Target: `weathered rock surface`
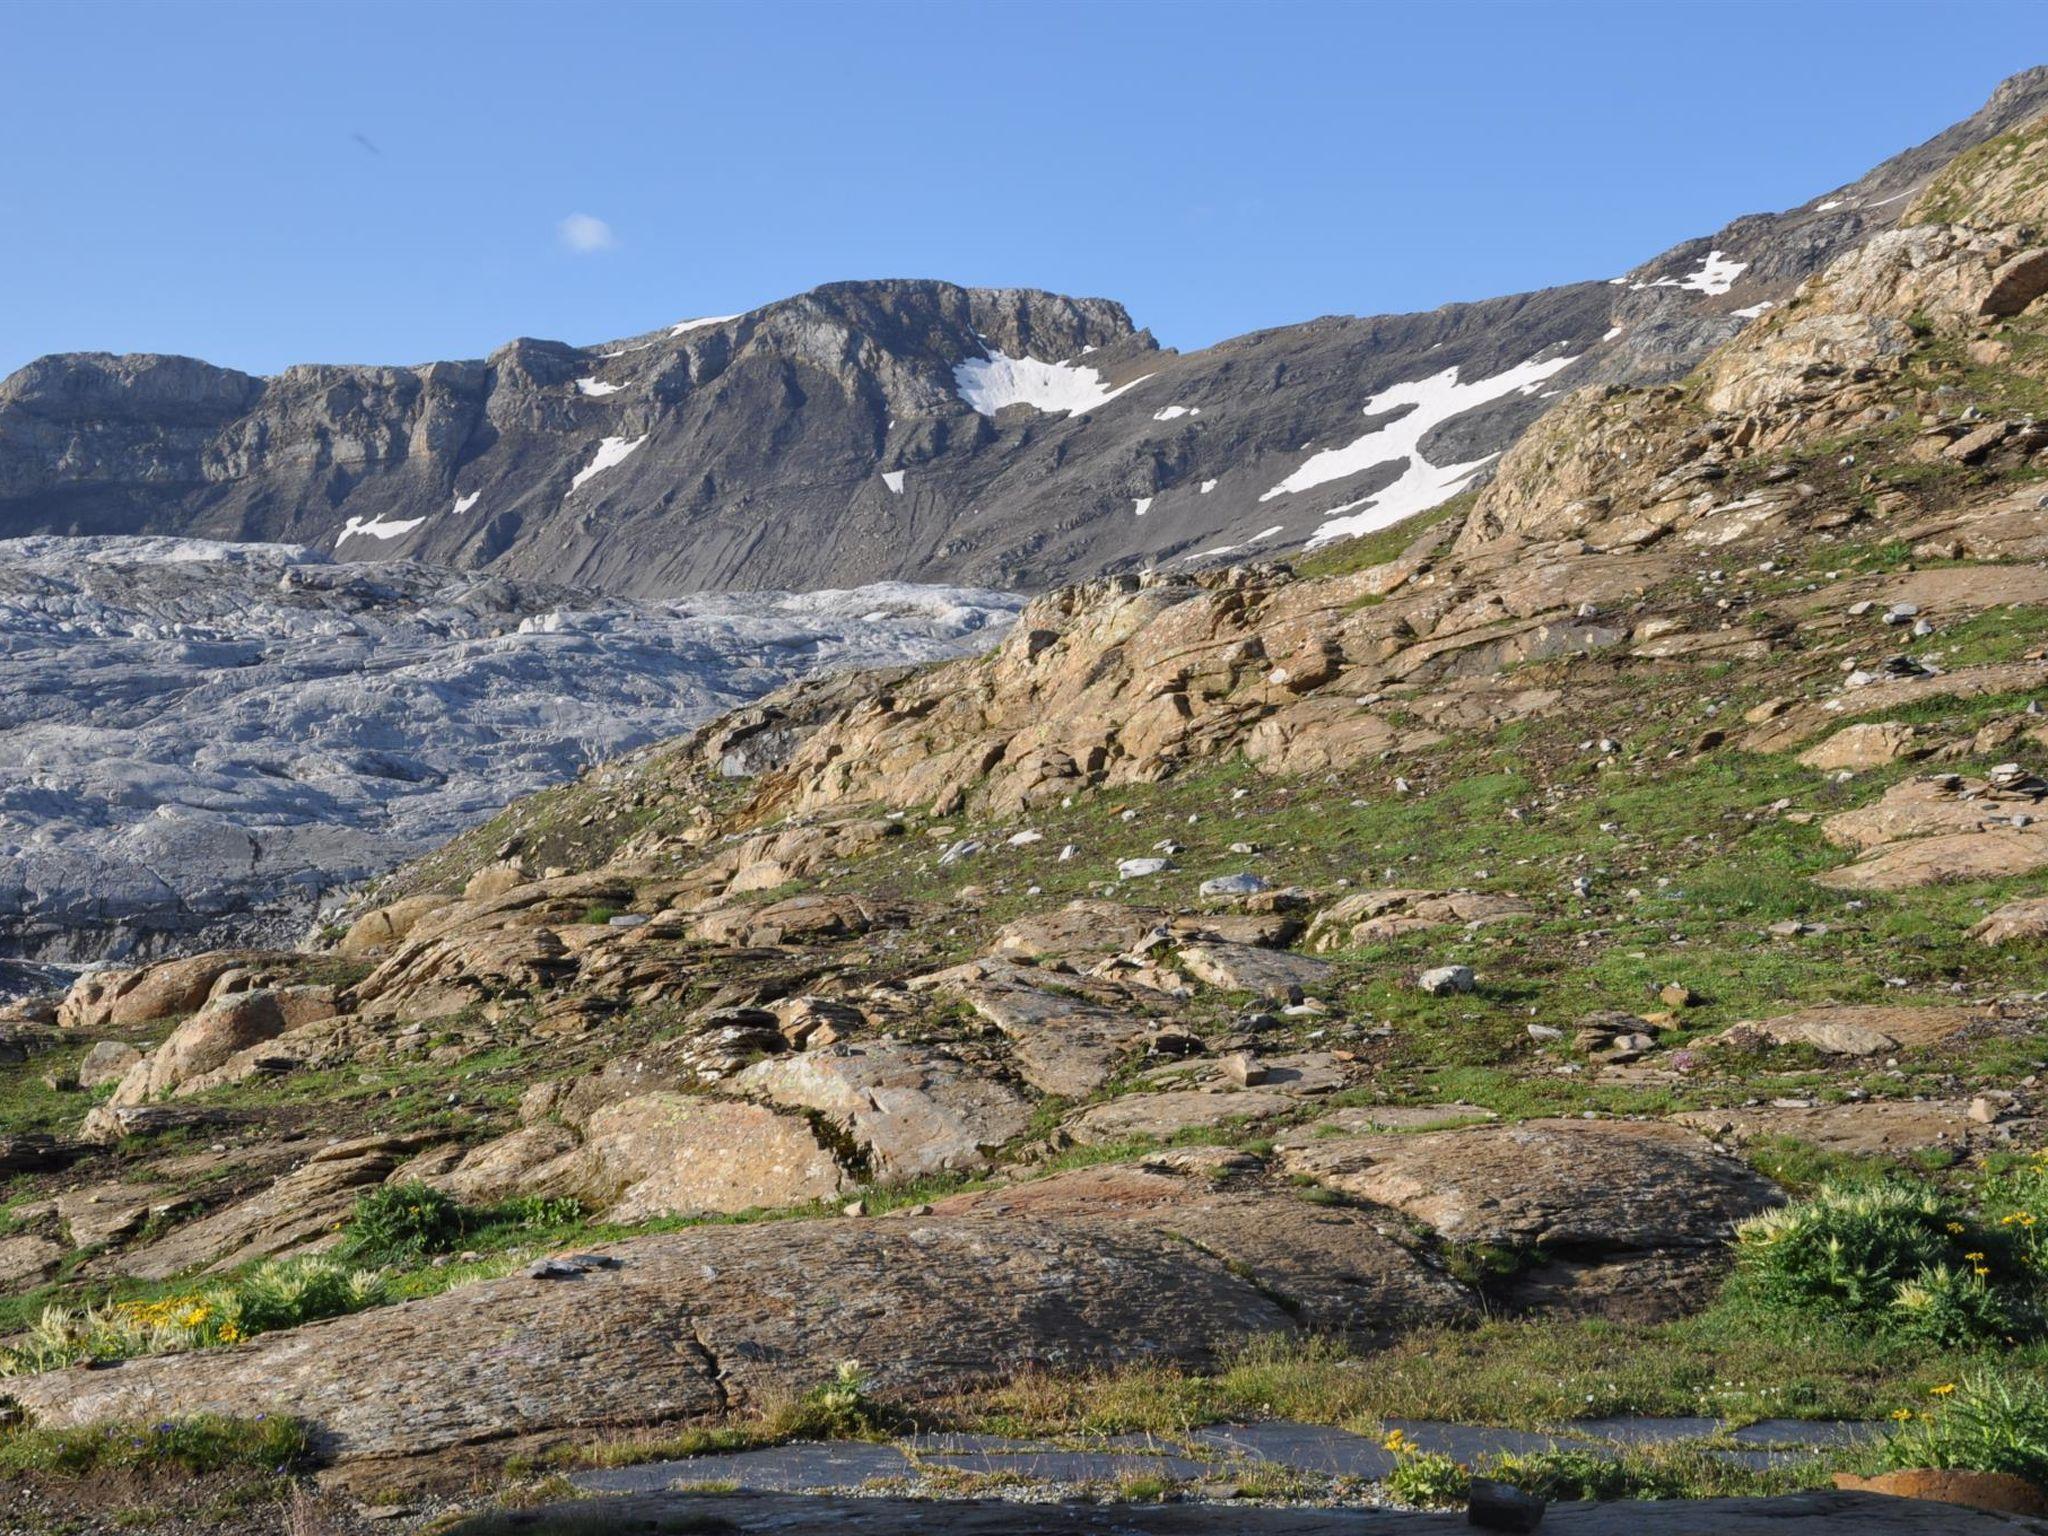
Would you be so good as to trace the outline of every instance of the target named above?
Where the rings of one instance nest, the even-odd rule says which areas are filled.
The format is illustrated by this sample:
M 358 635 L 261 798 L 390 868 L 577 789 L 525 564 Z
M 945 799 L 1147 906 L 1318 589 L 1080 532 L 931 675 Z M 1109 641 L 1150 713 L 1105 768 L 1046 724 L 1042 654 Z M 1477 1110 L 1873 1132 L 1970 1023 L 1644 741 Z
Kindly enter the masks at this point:
M 1881 1005 L 1824 1005 L 1760 1021 L 1745 1021 L 1732 1026 L 1722 1037 L 1728 1044 L 1760 1043 L 1809 1046 L 1824 1053 L 1860 1057 L 1935 1044 L 1984 1017 L 1975 1010 L 1957 1007 L 1912 1007 Z
M 864 1152 L 877 1178 L 905 1180 L 941 1172 L 970 1171 L 987 1165 L 987 1151 L 1021 1135 L 1030 1123 L 1030 1105 L 1012 1090 L 949 1055 L 922 1048 L 883 1042 L 870 1045 L 839 1045 L 759 1062 L 731 1080 L 735 1091 L 761 1097 L 780 1106 L 815 1110 L 843 1127 Z
M 1503 893 L 1384 889 L 1353 893 L 1318 911 L 1308 927 L 1308 945 L 1319 951 L 1388 941 L 1412 933 L 1456 924 L 1474 928 L 1535 913 L 1535 908 L 1524 899 Z
M 1283 1297 L 1307 1328 L 1368 1343 L 1401 1326 L 1460 1320 L 1473 1314 L 1474 1297 L 1393 1236 L 1398 1224 L 1373 1211 L 1308 1205 L 1286 1190 L 1238 1188 L 1254 1159 L 1205 1148 L 1156 1155 L 1143 1163 L 1090 1168 L 940 1201 L 934 1213 L 1051 1221 L 1083 1219 L 1148 1227 L 1216 1257 L 1272 1295 Z
M 1363 1134 L 1290 1140 L 1280 1150 L 1285 1169 L 1423 1222 L 1450 1242 L 1491 1244 L 1538 1253 L 1540 1261 L 1514 1278 L 1513 1304 L 1573 1305 L 1627 1315 L 1666 1315 L 1697 1292 L 1718 1266 L 1733 1224 L 1778 1202 L 1775 1187 L 1689 1129 L 1653 1122 L 1591 1122 L 1558 1120 L 1404 1135 Z
M 322 1450 L 347 1459 L 421 1454 L 482 1441 L 703 1419 L 815 1385 L 839 1360 L 856 1359 L 890 1395 L 929 1395 L 1039 1367 L 1084 1368 L 1138 1360 L 1206 1367 L 1242 1339 L 1296 1330 L 1287 1313 L 1216 1261 L 1120 1222 L 928 1217 L 857 1223 L 805 1222 L 704 1228 L 639 1239 L 604 1249 L 621 1263 L 565 1281 L 516 1276 L 461 1288 L 436 1297 L 263 1336 L 223 1353 L 145 1358 L 18 1379 L 9 1388 L 39 1422 L 59 1425 L 211 1413 L 294 1413 L 310 1422 Z
M 1328 962 L 1288 952 L 1220 942 L 1183 944 L 1178 953 L 1182 966 L 1199 981 L 1224 990 L 1250 992 L 1263 999 L 1286 999 L 1292 993 L 1312 992 L 1329 981 L 1333 969 Z
M 1924 742 L 1913 726 L 1895 722 L 1874 722 L 1846 726 L 1822 743 L 1801 754 L 1798 760 L 1806 766 L 1824 770 L 1863 771 L 1900 760 L 1923 755 L 1932 750 L 1932 744 Z
M 1740 1144 L 1760 1139 L 1786 1137 L 1831 1151 L 1857 1155 L 1884 1156 L 1940 1148 L 1961 1155 L 1968 1152 L 1987 1128 L 1971 1117 L 1968 1100 L 1903 1100 L 1818 1105 L 1802 1107 L 1764 1105 L 1737 1109 L 1684 1111 L 1671 1118 L 1717 1140 Z
M 174 1229 L 139 1250 L 121 1253 L 114 1262 L 119 1272 L 143 1279 L 164 1279 L 189 1269 L 222 1270 L 249 1261 L 320 1246 L 329 1239 L 364 1189 L 383 1182 L 418 1143 L 418 1137 L 370 1136 L 325 1146 L 311 1152 L 302 1166 L 280 1177 L 259 1193 Z
M 275 1038 L 286 1030 L 286 1019 L 277 993 L 268 989 L 232 994 L 212 1003 L 177 1028 L 161 1045 L 127 1071 L 108 1102 L 113 1106 L 137 1105 L 174 1093 L 189 1082 L 219 1068 L 244 1049 Z
M 2048 898 L 2022 898 L 2002 905 L 1973 927 L 1969 932 L 1982 943 L 1993 946 L 2017 943 L 2030 943 L 2048 940 Z
M 802 1205 L 836 1195 L 846 1186 L 846 1175 L 803 1118 L 762 1107 L 656 1091 L 603 1105 L 587 1117 L 582 1147 L 552 1164 L 541 1165 L 524 1182 L 540 1192 L 573 1194 L 606 1211 L 609 1220 L 624 1221 Z
M 1182 1131 L 1213 1128 L 1241 1121 L 1254 1122 L 1288 1113 L 1299 1107 L 1299 1100 L 1290 1094 L 1253 1087 L 1242 1091 L 1183 1090 L 1128 1095 L 1085 1110 L 1067 1121 L 1064 1129 L 1077 1141 L 1087 1144 L 1115 1142 L 1134 1137 L 1169 1138 Z

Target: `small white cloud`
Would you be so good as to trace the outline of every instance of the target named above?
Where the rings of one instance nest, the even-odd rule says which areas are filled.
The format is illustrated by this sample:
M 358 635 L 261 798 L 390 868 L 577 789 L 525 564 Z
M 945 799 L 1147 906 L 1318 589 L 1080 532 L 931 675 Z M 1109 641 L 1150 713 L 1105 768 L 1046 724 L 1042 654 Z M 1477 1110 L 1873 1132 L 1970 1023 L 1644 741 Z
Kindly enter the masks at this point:
M 611 249 L 616 245 L 616 238 L 610 225 L 602 219 L 580 212 L 564 218 L 558 225 L 558 237 L 566 249 L 579 254 L 589 254 Z

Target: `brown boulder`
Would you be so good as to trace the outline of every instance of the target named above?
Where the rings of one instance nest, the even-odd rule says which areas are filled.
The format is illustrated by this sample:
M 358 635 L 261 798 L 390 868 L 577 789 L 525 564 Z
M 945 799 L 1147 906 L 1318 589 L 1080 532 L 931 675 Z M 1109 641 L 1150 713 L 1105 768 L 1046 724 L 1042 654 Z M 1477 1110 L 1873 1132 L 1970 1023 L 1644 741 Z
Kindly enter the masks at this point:
M 882 1043 L 871 1045 L 838 1045 L 760 1061 L 731 1080 L 734 1091 L 764 1098 L 779 1106 L 817 1111 L 843 1128 L 863 1150 L 876 1177 L 893 1182 L 940 1172 L 977 1170 L 988 1165 L 987 1151 L 1021 1135 L 1030 1123 L 1030 1105 L 1008 1088 L 950 1056 L 926 1047 Z
M 65 1253 L 63 1246 L 41 1235 L 23 1233 L 0 1237 L 0 1293 L 24 1290 L 41 1283 L 55 1274 Z
M 226 972 L 246 964 L 249 955 L 230 952 L 216 952 L 129 970 L 88 973 L 77 980 L 60 1006 L 58 1023 L 65 1028 L 123 1028 L 194 1011 L 205 1003 L 215 982 Z
M 1817 884 L 1843 891 L 1899 891 L 1928 885 L 2010 878 L 2034 873 L 2048 866 L 2048 827 L 2038 823 L 2026 828 L 1954 833 L 1877 846 L 1852 864 L 1814 876 Z
M 462 900 L 472 903 L 483 902 L 505 895 L 530 881 L 532 877 L 524 864 L 516 859 L 487 865 L 474 872 L 465 883 Z
M 112 1106 L 135 1105 L 176 1091 L 183 1083 L 219 1068 L 243 1049 L 275 1038 L 285 1030 L 285 1018 L 276 993 L 262 990 L 231 994 L 211 1004 L 179 1026 L 152 1052 L 129 1069 L 123 1076 L 108 1103 Z
M 1925 756 L 1933 746 L 1922 740 L 1913 725 L 1895 722 L 1868 722 L 1849 725 L 1800 755 L 1798 760 L 1802 765 L 1819 770 L 1861 772 L 1908 758 Z
M 420 920 L 451 905 L 453 897 L 437 894 L 408 896 L 364 913 L 353 922 L 336 946 L 337 953 L 352 957 L 364 957 L 388 952 L 406 939 Z
M 1718 1038 L 1734 1046 L 1757 1042 L 1779 1045 L 1806 1045 L 1830 1055 L 1869 1056 L 1935 1044 L 1983 1016 L 1967 1008 L 1872 1005 L 1823 1005 L 1760 1021 L 1740 1021 Z
M 799 1206 L 833 1197 L 847 1188 L 846 1176 L 803 1119 L 759 1106 L 660 1091 L 608 1103 L 589 1114 L 582 1147 L 529 1175 L 534 1192 L 571 1194 L 605 1210 L 606 1219 L 623 1222 Z
M 574 1151 L 580 1142 L 574 1131 L 552 1122 L 542 1121 L 515 1130 L 467 1151 L 448 1170 L 430 1175 L 428 1181 L 465 1203 L 483 1205 L 495 1203 L 531 1191 L 535 1173 Z
M 2034 943 L 2048 940 L 2048 896 L 2013 900 L 1999 907 L 1969 930 L 1969 935 L 1985 945 L 1998 946 L 2013 943 Z
M 908 927 L 911 913 L 899 904 L 872 901 L 853 894 L 815 892 L 752 908 L 726 908 L 701 915 L 693 925 L 694 936 L 707 942 L 745 947 L 797 945 L 855 937 L 877 928 Z
M 126 1042 L 103 1040 L 95 1043 L 82 1059 L 76 1072 L 80 1088 L 92 1089 L 110 1082 L 118 1082 L 134 1065 L 142 1060 L 142 1052 Z

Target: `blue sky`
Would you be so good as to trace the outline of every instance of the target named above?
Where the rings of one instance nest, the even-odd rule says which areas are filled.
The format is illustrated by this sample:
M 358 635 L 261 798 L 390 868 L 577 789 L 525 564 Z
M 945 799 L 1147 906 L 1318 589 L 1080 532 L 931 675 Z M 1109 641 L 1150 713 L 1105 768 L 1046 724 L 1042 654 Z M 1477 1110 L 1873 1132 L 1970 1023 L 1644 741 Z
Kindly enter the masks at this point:
M 519 334 L 589 342 L 751 306 L 837 277 L 925 276 L 1114 296 L 1167 344 L 1186 347 L 1323 313 L 1401 311 L 1615 272 L 1740 213 L 1795 205 L 1971 112 L 2005 74 L 2048 59 L 2048 8 L 2036 3 L 1691 4 L 959 3 L 720 4 L 214 3 L 8 0 L 0 25 L 0 373 L 48 350 L 179 351 L 262 372 L 296 361 L 399 362 L 479 355 Z

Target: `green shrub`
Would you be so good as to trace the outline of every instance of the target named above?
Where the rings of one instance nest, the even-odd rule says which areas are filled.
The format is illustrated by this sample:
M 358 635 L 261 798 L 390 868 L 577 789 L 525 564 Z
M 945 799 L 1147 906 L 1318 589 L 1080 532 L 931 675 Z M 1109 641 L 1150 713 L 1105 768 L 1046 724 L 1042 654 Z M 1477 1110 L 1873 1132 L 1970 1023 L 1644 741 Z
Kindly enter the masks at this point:
M 174 1467 L 194 1475 L 244 1468 L 284 1473 L 306 1461 L 310 1448 L 306 1428 L 294 1419 L 278 1416 L 239 1418 L 211 1414 L 147 1425 L 107 1424 L 86 1428 L 60 1429 L 19 1426 L 0 1432 L 0 1472 L 81 1477 L 121 1468 L 155 1469 Z
M 1735 1294 L 1769 1309 L 1815 1312 L 1846 1318 L 1906 1337 L 1948 1346 L 2005 1338 L 2036 1328 L 2036 1280 L 2003 1230 L 1978 1224 L 1940 1192 L 1915 1182 L 1889 1181 L 1853 1186 L 1826 1181 L 1810 1197 L 1751 1219 L 1737 1229 Z
M 491 1224 L 508 1224 L 526 1228 L 541 1229 L 574 1224 L 582 1220 L 584 1213 L 582 1202 L 574 1197 L 521 1196 L 504 1203 L 488 1212 Z
M 580 922 L 587 925 L 604 925 L 609 923 L 612 918 L 619 915 L 619 909 L 614 906 L 599 904 L 588 907 L 581 916 Z
M 404 1262 L 457 1247 L 471 1224 L 468 1214 L 452 1196 L 423 1182 L 380 1185 L 359 1195 L 345 1224 L 338 1251 L 352 1257 L 387 1262 Z
M 1935 1406 L 1921 1413 L 1900 1410 L 1898 1427 L 1881 1446 L 1882 1464 L 1893 1469 L 1938 1468 L 2014 1474 L 2037 1483 L 2048 1482 L 2048 1384 L 2028 1376 L 1997 1379 L 1982 1373 L 1935 1388 Z

